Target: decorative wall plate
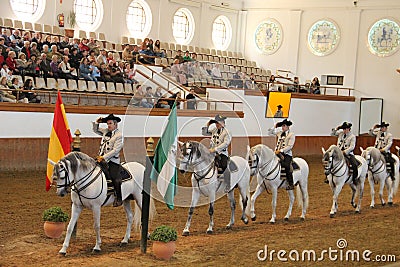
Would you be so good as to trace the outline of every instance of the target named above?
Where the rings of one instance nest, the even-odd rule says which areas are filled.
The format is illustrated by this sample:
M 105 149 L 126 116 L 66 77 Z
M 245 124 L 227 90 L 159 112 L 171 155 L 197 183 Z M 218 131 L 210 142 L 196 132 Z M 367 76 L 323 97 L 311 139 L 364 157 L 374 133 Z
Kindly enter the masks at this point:
M 400 41 L 400 29 L 399 24 L 395 21 L 391 19 L 386 18 L 378 21 L 373 24 L 369 31 L 368 36 L 368 46 L 371 53 L 380 57 L 389 56 L 395 53 L 399 47 Z
M 335 50 L 339 43 L 340 37 L 340 32 L 338 26 L 333 21 L 326 19 L 320 20 L 313 24 L 310 29 L 308 33 L 308 47 L 312 53 L 318 56 L 325 56 L 331 53 Z
M 280 24 L 276 20 L 272 19 L 268 19 L 262 22 L 258 25 L 254 35 L 255 41 L 256 46 L 261 53 L 266 54 L 272 54 L 276 52 L 279 48 L 282 42 L 283 38 L 282 28 Z

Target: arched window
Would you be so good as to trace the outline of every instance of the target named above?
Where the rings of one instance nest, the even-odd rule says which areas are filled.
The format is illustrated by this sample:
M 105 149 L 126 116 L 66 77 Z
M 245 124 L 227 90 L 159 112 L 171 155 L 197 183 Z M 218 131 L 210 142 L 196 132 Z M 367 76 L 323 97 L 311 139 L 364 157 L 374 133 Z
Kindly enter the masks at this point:
M 10 7 L 11 5 L 13 11 L 20 20 L 26 21 L 26 18 L 29 17 L 29 21 L 36 22 L 43 14 L 45 7 L 46 1 L 44 0 L 10 0 Z
M 99 26 L 103 17 L 103 5 L 101 0 L 75 0 L 74 5 L 74 10 L 76 14 L 76 21 L 78 26 L 82 29 L 88 31 L 92 31 L 96 30 Z
M 188 9 L 184 8 L 179 8 L 174 15 L 172 26 L 173 31 L 173 35 L 177 43 L 186 45 L 189 44 L 193 37 L 194 33 L 195 26 L 194 19 L 191 12 Z
M 214 20 L 212 34 L 212 38 L 215 48 L 221 50 L 226 50 L 228 47 L 231 41 L 232 35 L 232 28 L 230 22 L 228 18 L 224 16 L 219 16 Z
M 152 23 L 152 15 L 151 10 L 149 6 L 145 1 L 141 0 L 133 0 L 130 4 L 127 11 L 126 16 L 126 21 L 128 29 L 132 36 L 136 38 L 143 38 L 147 37 L 151 29 Z

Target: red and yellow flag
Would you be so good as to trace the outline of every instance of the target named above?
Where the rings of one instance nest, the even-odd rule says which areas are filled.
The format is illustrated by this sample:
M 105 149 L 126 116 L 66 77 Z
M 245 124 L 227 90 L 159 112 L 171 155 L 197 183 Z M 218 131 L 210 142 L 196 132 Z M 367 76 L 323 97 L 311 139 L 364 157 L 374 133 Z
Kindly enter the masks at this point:
M 60 92 L 58 94 L 54 113 L 53 124 L 51 133 L 50 137 L 48 153 L 47 169 L 46 178 L 46 191 L 48 191 L 52 182 L 52 178 L 53 166 L 51 163 L 52 162 L 56 163 L 63 157 L 71 151 L 72 138 L 65 111 Z

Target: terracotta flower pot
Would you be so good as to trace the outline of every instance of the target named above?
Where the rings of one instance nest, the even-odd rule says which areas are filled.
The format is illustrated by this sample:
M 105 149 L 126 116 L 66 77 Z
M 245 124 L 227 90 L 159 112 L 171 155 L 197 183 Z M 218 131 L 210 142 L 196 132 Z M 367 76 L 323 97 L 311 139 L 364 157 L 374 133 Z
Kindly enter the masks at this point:
M 65 35 L 70 38 L 73 38 L 74 36 L 74 29 L 64 29 Z
M 46 221 L 44 224 L 44 231 L 46 236 L 52 238 L 58 238 L 62 235 L 65 228 L 65 222 L 52 222 Z
M 176 249 L 176 246 L 175 241 L 167 242 L 153 241 L 153 247 L 152 245 L 154 255 L 159 259 L 169 260 L 172 256 L 174 253 Z

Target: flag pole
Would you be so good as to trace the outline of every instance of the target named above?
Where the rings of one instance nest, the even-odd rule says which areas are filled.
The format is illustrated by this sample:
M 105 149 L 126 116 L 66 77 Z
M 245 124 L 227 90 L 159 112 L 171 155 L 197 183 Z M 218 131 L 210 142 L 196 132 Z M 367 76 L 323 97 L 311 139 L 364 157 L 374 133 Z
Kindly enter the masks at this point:
M 72 151 L 81 151 L 80 146 L 81 142 L 80 137 L 81 133 L 79 129 L 77 129 L 74 133 L 75 137 L 73 141 L 72 147 Z M 78 225 L 78 221 L 76 221 L 71 235 L 72 238 L 76 238 L 76 236 Z
M 154 151 L 154 141 L 151 137 L 146 140 L 147 145 L 146 149 L 147 153 L 146 158 L 146 163 L 143 181 L 142 202 L 142 210 L 141 225 L 142 223 L 141 240 L 140 245 L 142 253 L 146 253 L 147 248 L 148 230 L 149 215 L 150 199 L 151 181 L 150 176 L 152 169 L 153 165 Z

